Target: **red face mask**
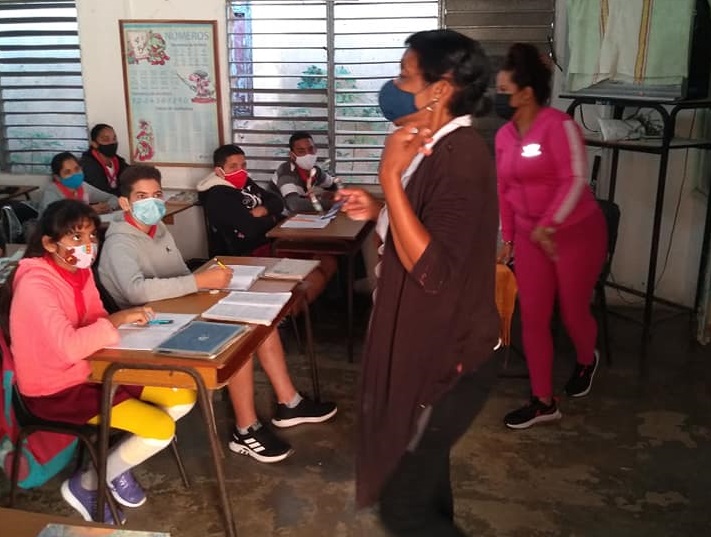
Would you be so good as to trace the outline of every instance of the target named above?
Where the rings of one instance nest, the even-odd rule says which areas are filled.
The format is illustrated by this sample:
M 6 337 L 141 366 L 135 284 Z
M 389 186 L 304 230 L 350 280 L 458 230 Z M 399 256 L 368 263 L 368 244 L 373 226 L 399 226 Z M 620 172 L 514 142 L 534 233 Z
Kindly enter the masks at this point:
M 241 189 L 245 186 L 248 176 L 247 170 L 241 169 L 228 174 L 226 172 L 224 175 L 224 179 L 236 188 Z

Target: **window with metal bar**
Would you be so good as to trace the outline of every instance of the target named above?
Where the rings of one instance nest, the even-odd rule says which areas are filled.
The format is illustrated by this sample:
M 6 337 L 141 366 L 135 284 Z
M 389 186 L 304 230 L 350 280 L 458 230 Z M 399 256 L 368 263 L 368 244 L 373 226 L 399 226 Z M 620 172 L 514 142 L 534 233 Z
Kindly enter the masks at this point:
M 491 59 L 494 72 L 500 68 L 509 47 L 516 42 L 527 42 L 536 45 L 543 54 L 552 50 L 549 44 L 552 40 L 553 24 L 555 16 L 555 0 L 442 0 L 445 27 L 458 31 L 479 41 Z M 492 144 L 497 130 L 504 122 L 493 113 L 477 120 L 477 127 L 484 137 Z
M 47 173 L 49 163 L 53 155 L 61 151 L 81 152 L 87 145 L 87 129 L 81 71 L 76 5 L 73 0 L 53 0 L 11 1 L 1 0 L 0 5 L 0 107 L 0 166 L 2 171 L 16 173 Z
M 319 149 L 320 162 L 330 159 L 328 167 L 345 181 L 357 183 L 373 183 L 377 181 L 377 165 L 389 124 L 381 115 L 377 102 L 378 91 L 386 80 L 397 76 L 405 39 L 415 31 L 437 28 L 438 4 L 436 0 L 256 0 L 228 2 L 228 38 L 231 102 L 232 137 L 246 152 L 251 176 L 258 180 L 269 180 L 276 167 L 288 158 L 288 138 L 296 130 L 306 130 L 312 134 Z

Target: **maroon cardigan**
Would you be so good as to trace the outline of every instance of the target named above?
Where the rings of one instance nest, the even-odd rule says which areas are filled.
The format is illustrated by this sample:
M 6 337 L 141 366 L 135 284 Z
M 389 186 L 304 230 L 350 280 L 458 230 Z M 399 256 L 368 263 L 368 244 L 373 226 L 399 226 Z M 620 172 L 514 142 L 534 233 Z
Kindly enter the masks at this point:
M 377 501 L 382 487 L 396 467 L 414 433 L 422 408 L 435 402 L 455 384 L 460 374 L 474 371 L 491 355 L 497 339 L 499 320 L 495 304 L 495 274 L 498 209 L 495 174 L 488 147 L 473 127 L 462 127 L 441 139 L 435 146 L 432 154 L 424 159 L 408 184 L 406 194 L 414 211 L 431 236 L 431 242 L 409 274 L 398 259 L 390 233 L 386 240 L 376 298 L 363 358 L 359 405 L 359 432 L 356 465 L 357 502 L 362 508 Z

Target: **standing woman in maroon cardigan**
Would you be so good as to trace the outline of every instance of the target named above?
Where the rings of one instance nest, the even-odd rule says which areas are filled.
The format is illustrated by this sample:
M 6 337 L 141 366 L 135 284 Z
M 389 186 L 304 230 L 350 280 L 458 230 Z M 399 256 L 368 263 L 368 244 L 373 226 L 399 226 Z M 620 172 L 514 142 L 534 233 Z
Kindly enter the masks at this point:
M 82 154 L 80 161 L 85 177 L 86 182 L 99 189 L 119 197 L 118 179 L 121 174 L 128 166 L 127 162 L 117 154 L 118 144 L 116 134 L 113 128 L 107 124 L 99 123 L 91 129 L 90 136 L 91 140 L 89 149 Z
M 450 479 L 450 449 L 469 427 L 481 406 L 494 377 L 490 358 L 498 336 L 498 317 L 494 300 L 497 228 L 498 224 L 496 182 L 489 150 L 472 123 L 490 79 L 489 62 L 477 42 L 449 29 L 419 32 L 407 38 L 399 76 L 382 87 L 379 100 L 383 115 L 401 128 L 387 137 L 378 175 L 385 198 L 385 208 L 361 189 L 342 189 L 338 197 L 346 199 L 344 211 L 354 219 L 378 219 L 377 229 L 384 242 L 376 297 L 363 359 L 359 404 L 359 434 L 356 471 L 358 504 L 363 507 L 379 501 L 382 521 L 393 534 L 412 536 L 457 536 L 465 534 L 453 522 L 453 503 Z

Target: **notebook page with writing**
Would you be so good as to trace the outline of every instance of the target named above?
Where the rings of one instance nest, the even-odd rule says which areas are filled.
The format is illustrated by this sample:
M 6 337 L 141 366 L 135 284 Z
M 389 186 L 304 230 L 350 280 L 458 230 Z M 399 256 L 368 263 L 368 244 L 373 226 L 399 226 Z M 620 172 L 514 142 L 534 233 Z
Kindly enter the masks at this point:
M 228 268 L 233 271 L 232 279 L 227 289 L 234 290 L 248 290 L 254 282 L 261 276 L 265 269 L 264 266 L 232 265 L 228 265 Z
M 330 219 L 322 219 L 320 215 L 297 214 L 288 219 L 280 225 L 281 228 L 286 229 L 322 229 L 328 226 Z
M 157 320 L 164 320 L 173 321 L 169 324 L 143 326 L 138 326 L 130 324 L 121 325 L 118 330 L 120 337 L 120 341 L 116 344 L 105 348 L 113 349 L 136 350 L 151 350 L 192 321 L 197 316 L 193 314 L 165 313 L 158 313 L 155 318 Z
M 263 275 L 264 278 L 295 280 L 302 280 L 320 265 L 320 260 L 297 259 L 283 258 L 270 268 L 266 270 Z
M 203 313 L 202 317 L 208 319 L 243 322 L 269 326 L 291 297 L 291 293 L 276 293 L 242 292 L 237 291 L 229 294 Z

